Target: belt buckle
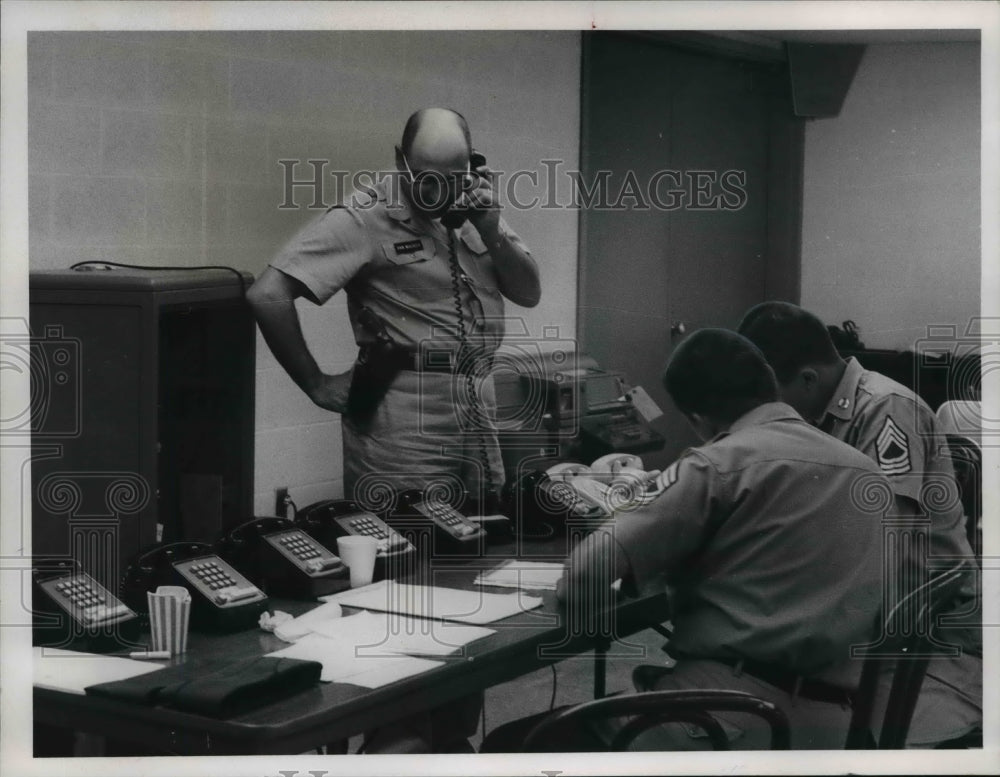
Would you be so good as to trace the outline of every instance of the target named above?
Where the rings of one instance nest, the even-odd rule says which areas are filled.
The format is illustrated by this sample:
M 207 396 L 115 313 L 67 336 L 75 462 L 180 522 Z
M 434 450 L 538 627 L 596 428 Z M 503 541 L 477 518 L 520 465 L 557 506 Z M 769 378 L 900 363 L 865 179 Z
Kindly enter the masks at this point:
M 422 368 L 438 371 L 454 372 L 456 363 L 455 352 L 453 349 L 441 348 L 431 348 L 423 351 L 423 359 Z

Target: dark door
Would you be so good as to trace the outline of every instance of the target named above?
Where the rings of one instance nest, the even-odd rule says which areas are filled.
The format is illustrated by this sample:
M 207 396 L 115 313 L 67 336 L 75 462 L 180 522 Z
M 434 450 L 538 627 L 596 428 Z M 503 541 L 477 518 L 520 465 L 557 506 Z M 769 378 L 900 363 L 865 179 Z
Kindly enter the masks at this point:
M 797 301 L 797 227 L 800 208 L 801 132 L 786 106 L 787 79 L 781 66 L 706 55 L 627 35 L 593 34 L 585 42 L 581 167 L 583 182 L 606 181 L 604 199 L 593 196 L 581 214 L 579 325 L 582 349 L 606 368 L 624 371 L 631 382 L 645 387 L 666 413 L 654 424 L 669 440 L 663 453 L 643 456 L 647 468 L 664 466 L 696 439 L 669 402 L 660 380 L 667 357 L 683 335 L 671 332 L 679 324 L 688 332 L 707 326 L 734 327 L 746 308 L 771 296 Z

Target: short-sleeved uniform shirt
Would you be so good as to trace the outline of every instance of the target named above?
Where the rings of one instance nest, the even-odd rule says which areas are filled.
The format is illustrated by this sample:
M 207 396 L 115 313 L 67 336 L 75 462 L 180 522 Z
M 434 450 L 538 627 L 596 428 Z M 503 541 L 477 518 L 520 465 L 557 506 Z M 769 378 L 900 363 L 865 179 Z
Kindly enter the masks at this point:
M 857 663 L 849 660 L 850 645 L 869 641 L 880 605 L 880 522 L 861 494 L 874 482 L 884 487 L 884 479 L 871 459 L 809 425 L 786 403 L 768 403 L 751 411 L 706 445 L 689 450 L 660 477 L 665 489 L 653 502 L 633 512 L 619 514 L 610 531 L 628 559 L 636 585 L 643 591 L 666 583 L 676 592 L 672 649 L 689 657 L 754 659 L 850 688 L 857 680 Z
M 895 493 L 920 506 L 931 522 L 931 555 L 972 558 L 973 552 L 968 542 L 961 502 L 944 436 L 938 433 L 935 415 L 923 400 L 907 388 L 879 373 L 865 370 L 854 357 L 847 360 L 847 367 L 818 425 L 822 430 L 863 452 L 876 462 L 889 480 Z
M 367 191 L 355 193 L 346 207 L 333 207 L 304 227 L 277 255 L 271 266 L 303 283 L 314 303 L 323 304 L 343 288 L 347 295 L 350 320 L 358 346 L 372 343 L 376 336 L 359 324 L 358 313 L 365 306 L 381 317 L 395 344 L 414 350 L 457 351 L 460 346 L 458 318 L 460 307 L 467 343 L 480 353 L 493 353 L 504 338 L 504 308 L 493 257 L 475 228 L 468 222 L 451 231 L 412 212 L 398 190 L 398 177 L 389 176 Z M 468 410 L 458 406 L 467 394 L 460 385 L 462 376 L 436 372 L 416 373 L 404 370 L 397 374 L 371 417 L 358 422 L 348 414 L 342 417 L 345 494 L 357 498 L 386 486 L 395 491 L 441 482 L 451 488 L 459 481 L 474 494 L 486 483 L 485 468 L 496 490 L 503 482 L 503 466 L 495 433 L 469 430 L 486 427 L 494 405 L 492 383 L 488 376 L 475 387 L 487 416 L 470 424 Z M 502 250 L 528 255 L 526 245 L 500 220 Z M 455 273 L 452 267 L 452 251 L 458 264 Z
M 944 436 L 939 432 L 935 415 L 920 397 L 894 380 L 874 371 L 868 371 L 852 356 L 819 424 L 821 429 L 872 457 L 886 475 L 895 493 L 914 502 L 930 520 L 930 561 L 937 572 L 958 562 L 959 558 L 974 559 L 965 528 L 965 519 Z M 982 662 L 972 654 L 981 651 L 981 628 L 974 624 L 936 629 L 937 638 L 945 644 L 958 644 L 964 651 L 958 656 L 939 655 L 932 657 L 910 729 L 908 743 L 928 746 L 963 734 L 982 723 Z M 888 698 L 890 675 L 880 677 L 879 705 Z M 977 586 L 970 581 L 964 593 L 975 596 Z M 956 604 L 956 613 L 967 613 L 968 603 Z M 948 557 L 935 564 L 933 557 Z M 968 624 L 967 614 L 959 619 Z M 877 707 L 877 720 L 882 708 Z
M 385 321 L 387 330 L 397 344 L 417 350 L 422 343 L 442 348 L 457 345 L 457 315 L 449 251 L 454 250 L 460 270 L 458 286 L 468 337 L 489 351 L 495 350 L 503 338 L 503 302 L 492 257 L 476 229 L 468 222 L 453 233 L 413 213 L 395 185 L 398 179 L 390 175 L 368 190 L 354 193 L 347 207 L 335 206 L 307 225 L 278 254 L 270 265 L 302 282 L 318 304 L 323 304 L 342 288 L 346 290 L 351 322 L 358 345 L 374 342 L 374 335 L 360 326 L 356 317 L 362 305 L 370 308 Z M 526 247 L 501 219 L 500 230 L 513 249 L 528 255 Z

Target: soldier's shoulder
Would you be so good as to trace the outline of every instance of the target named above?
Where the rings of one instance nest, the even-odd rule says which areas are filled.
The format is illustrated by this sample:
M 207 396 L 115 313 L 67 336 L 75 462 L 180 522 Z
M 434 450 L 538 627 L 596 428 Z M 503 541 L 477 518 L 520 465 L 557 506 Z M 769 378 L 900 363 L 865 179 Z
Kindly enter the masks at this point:
M 874 408 L 885 408 L 892 409 L 897 408 L 910 412 L 931 413 L 929 406 L 920 396 L 911 389 L 881 373 L 873 371 L 866 371 L 862 375 L 858 385 L 859 403 L 863 399 L 868 400 L 864 403 Z

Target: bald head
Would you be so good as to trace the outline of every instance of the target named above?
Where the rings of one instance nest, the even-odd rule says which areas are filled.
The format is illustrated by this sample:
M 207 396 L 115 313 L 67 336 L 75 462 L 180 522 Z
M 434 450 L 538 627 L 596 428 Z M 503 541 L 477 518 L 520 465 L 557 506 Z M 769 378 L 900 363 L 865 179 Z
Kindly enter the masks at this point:
M 461 190 L 463 177 L 469 172 L 471 145 L 468 127 L 464 117 L 454 111 L 441 108 L 425 108 L 413 114 L 407 122 L 400 145 L 396 147 L 396 165 L 399 172 L 404 174 L 401 184 L 404 193 L 415 211 L 429 218 L 439 218 L 449 210 Z
M 402 152 L 409 158 L 415 157 L 431 166 L 449 165 L 457 158 L 467 159 L 471 146 L 470 135 L 467 123 L 462 115 L 452 110 L 441 108 L 424 108 L 411 115 L 405 126 L 401 143 Z

